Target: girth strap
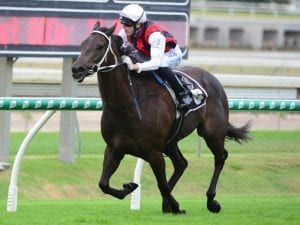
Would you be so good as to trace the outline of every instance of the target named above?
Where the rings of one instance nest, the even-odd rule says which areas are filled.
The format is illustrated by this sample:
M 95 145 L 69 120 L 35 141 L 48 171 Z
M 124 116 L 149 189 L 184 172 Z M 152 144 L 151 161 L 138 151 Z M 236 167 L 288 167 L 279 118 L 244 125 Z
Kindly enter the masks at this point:
M 183 123 L 184 117 L 184 113 L 182 109 L 179 112 L 179 117 L 176 119 L 175 120 L 171 130 L 170 129 L 170 133 L 169 133 L 167 138 L 166 139 L 165 145 L 167 145 L 171 143 L 173 141 L 174 141 L 177 136 L 178 133 Z

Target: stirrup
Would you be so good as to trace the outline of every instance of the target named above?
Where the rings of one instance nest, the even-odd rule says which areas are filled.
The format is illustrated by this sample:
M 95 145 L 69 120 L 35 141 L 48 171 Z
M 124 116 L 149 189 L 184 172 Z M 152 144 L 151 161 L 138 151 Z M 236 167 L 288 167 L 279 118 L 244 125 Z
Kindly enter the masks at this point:
M 186 98 L 184 97 L 188 96 L 189 93 L 185 88 L 182 92 L 178 93 L 179 96 L 183 98 Z
M 180 103 L 179 101 L 178 109 L 187 109 L 189 105 L 190 104 L 184 103 Z
M 178 94 L 178 98 L 177 98 L 179 103 L 179 107 L 180 109 L 184 109 L 187 108 L 192 101 L 192 100 L 187 91 L 186 92 L 186 93 L 181 92 L 181 93 Z

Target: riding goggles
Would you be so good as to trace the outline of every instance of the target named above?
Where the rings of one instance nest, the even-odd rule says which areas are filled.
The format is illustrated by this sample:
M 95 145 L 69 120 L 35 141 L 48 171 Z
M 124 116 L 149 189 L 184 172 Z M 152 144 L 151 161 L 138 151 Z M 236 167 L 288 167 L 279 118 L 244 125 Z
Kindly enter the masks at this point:
M 131 27 L 134 26 L 135 22 L 128 18 L 121 16 L 120 19 L 121 24 L 127 27 Z

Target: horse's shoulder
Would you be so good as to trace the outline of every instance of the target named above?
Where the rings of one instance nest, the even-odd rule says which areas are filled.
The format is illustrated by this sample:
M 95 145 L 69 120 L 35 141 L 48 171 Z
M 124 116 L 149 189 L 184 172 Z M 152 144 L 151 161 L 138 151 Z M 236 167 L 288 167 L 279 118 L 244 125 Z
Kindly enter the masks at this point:
M 147 71 L 143 71 L 139 73 L 138 73 L 134 71 L 130 71 L 130 76 L 136 79 L 148 79 L 153 77 L 152 73 Z
M 154 78 L 153 73 L 149 72 L 144 72 L 138 73 L 134 72 L 130 72 L 130 77 L 133 89 L 134 89 L 135 93 L 136 93 L 141 96 L 149 95 L 149 93 L 156 93 L 162 89 L 164 89 L 159 87 L 163 86 Z

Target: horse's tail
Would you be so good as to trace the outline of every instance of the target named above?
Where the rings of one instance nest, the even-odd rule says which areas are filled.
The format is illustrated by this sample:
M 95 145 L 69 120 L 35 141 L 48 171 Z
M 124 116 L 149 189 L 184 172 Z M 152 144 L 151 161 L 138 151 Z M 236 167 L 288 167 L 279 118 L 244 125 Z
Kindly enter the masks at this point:
M 250 121 L 245 124 L 245 125 L 241 127 L 237 127 L 233 125 L 230 123 L 228 123 L 228 128 L 226 138 L 232 140 L 233 140 L 241 144 L 244 142 L 248 141 L 250 139 L 249 134 L 251 125 L 251 121 Z

